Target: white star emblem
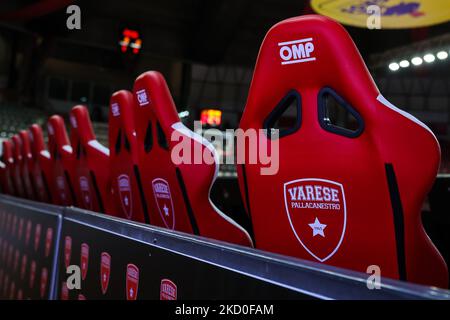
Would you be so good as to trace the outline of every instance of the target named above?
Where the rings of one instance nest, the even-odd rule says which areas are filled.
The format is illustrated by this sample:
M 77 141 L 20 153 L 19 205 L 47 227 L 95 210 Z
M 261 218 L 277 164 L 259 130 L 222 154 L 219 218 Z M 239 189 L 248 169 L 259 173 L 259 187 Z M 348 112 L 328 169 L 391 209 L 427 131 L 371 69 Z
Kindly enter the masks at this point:
M 165 216 L 169 216 L 169 210 L 165 204 L 164 203 L 164 207 L 163 210 L 165 214 Z
M 316 216 L 315 222 L 308 225 L 312 228 L 313 232 L 313 237 L 317 236 L 315 235 L 321 235 L 319 236 L 325 237 L 324 233 L 324 229 L 325 229 L 327 225 L 323 224 L 322 225 Z

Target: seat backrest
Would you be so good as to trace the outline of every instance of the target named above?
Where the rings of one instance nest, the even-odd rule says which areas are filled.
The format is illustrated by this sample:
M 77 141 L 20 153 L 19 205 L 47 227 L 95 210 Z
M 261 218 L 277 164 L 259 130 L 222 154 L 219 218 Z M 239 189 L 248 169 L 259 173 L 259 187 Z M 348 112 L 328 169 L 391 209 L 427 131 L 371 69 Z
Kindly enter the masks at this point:
M 32 181 L 32 177 L 30 174 L 30 169 L 33 165 L 34 160 L 31 152 L 31 148 L 28 131 L 22 129 L 19 133 L 20 138 L 22 147 L 22 156 L 21 171 L 25 189 L 28 200 L 29 199 L 35 200 L 36 198 L 34 189 Z
M 136 149 L 136 137 L 133 114 L 133 97 L 131 92 L 125 90 L 121 90 L 113 94 L 110 100 L 109 123 L 110 174 L 112 187 L 113 200 L 118 215 L 126 219 L 147 223 L 149 222 L 148 214 L 146 210 L 146 201 L 139 188 L 140 178 L 136 165 L 137 161 L 133 155 L 132 150 Z
M 32 124 L 29 129 L 32 155 L 34 160 L 30 169 L 31 174 L 33 178 L 32 180 L 37 199 L 42 202 L 48 203 L 52 203 L 52 195 L 56 194 L 56 192 L 53 174 L 53 162 L 50 155 L 45 146 L 43 132 L 41 126 L 37 124 Z
M 216 239 L 249 246 L 253 243 L 248 234 L 244 229 L 223 213 L 213 204 L 209 196 L 210 190 L 218 172 L 218 159 L 215 148 L 205 139 L 191 131 L 181 123 L 165 80 L 161 74 L 150 70 L 138 77 L 134 85 L 134 111 L 137 138 L 138 142 L 136 153 L 138 157 L 138 166 L 142 177 L 144 194 L 146 199 L 151 217 L 151 223 L 160 226 L 175 230 L 192 233 Z M 173 159 L 172 155 L 178 155 L 174 149 L 181 142 L 193 147 L 191 151 L 197 151 L 208 159 L 202 160 L 195 164 L 192 160 L 185 163 L 179 163 L 177 159 Z M 176 141 L 172 141 L 172 136 L 176 137 Z
M 420 217 L 422 203 L 436 176 L 440 158 L 440 148 L 434 135 L 423 123 L 389 103 L 379 92 L 350 36 L 343 27 L 331 19 L 321 16 L 310 15 L 289 19 L 278 23 L 268 32 L 260 49 L 246 106 L 240 124 L 241 129 L 266 129 L 271 132 L 290 105 L 294 106 L 294 122 L 280 130 L 280 138 L 272 140 L 267 133 L 259 134 L 257 143 L 279 142 L 279 167 L 275 174 L 262 174 L 261 169 L 267 165 L 246 163 L 238 168 L 241 190 L 252 219 L 257 248 L 365 272 L 370 265 L 381 267 L 383 276 L 444 287 L 448 284 L 445 262 L 424 231 Z M 353 118 L 352 125 L 337 122 L 332 111 L 337 108 Z M 270 144 L 270 150 L 275 150 L 275 144 Z
M 13 180 L 14 188 L 16 192 L 16 196 L 23 198 L 26 198 L 26 193 L 21 171 L 22 163 L 23 159 L 21 149 L 21 141 L 19 136 L 16 134 L 11 138 L 12 144 L 12 153 L 14 161 L 12 167 Z
M 51 156 L 53 176 L 53 182 L 55 186 L 55 192 L 52 196 L 53 202 L 58 205 L 68 206 L 71 205 L 77 205 L 77 200 L 76 193 L 73 182 L 74 181 L 75 159 L 72 148 L 69 141 L 63 117 L 58 115 L 54 115 L 49 118 L 47 125 L 48 135 L 48 148 Z
M 14 160 L 12 152 L 12 144 L 10 140 L 4 140 L 2 143 L 2 150 L 1 161 L 3 165 L 1 165 L 2 179 L 2 192 L 11 195 L 15 195 L 15 192 L 13 180 L 13 176 Z
M 88 110 L 85 106 L 79 105 L 72 108 L 70 115 L 70 121 L 71 127 L 70 140 L 73 147 L 76 161 L 74 188 L 77 188 L 81 198 L 79 203 L 80 207 L 96 212 L 111 213 L 111 192 L 109 158 L 109 150 L 97 141 L 93 130 Z

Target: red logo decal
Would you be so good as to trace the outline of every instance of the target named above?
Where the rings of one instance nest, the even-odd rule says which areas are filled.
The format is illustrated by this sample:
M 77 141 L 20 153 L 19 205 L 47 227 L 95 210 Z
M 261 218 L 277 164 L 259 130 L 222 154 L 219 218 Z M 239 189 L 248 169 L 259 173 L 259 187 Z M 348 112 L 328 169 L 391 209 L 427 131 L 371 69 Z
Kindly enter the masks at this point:
M 17 216 L 15 216 L 13 217 L 12 230 L 12 236 L 15 237 L 16 233 L 17 220 Z
M 53 235 L 53 230 L 52 228 L 48 228 L 46 234 L 45 251 L 45 256 L 47 257 L 49 256 L 52 243 Z
M 85 296 L 81 294 L 78 295 L 78 300 L 87 300 Z
M 27 262 L 27 255 L 24 254 L 22 257 L 21 267 L 20 274 L 20 278 L 22 281 L 25 277 Z
M 290 225 L 295 236 L 299 242 L 308 253 L 316 259 L 323 262 L 331 258 L 338 250 L 342 242 L 345 233 L 347 216 L 344 189 L 341 184 L 328 180 L 314 179 L 301 179 L 288 182 L 284 184 L 285 207 Z
M 23 231 L 24 223 L 24 219 L 22 218 L 20 218 L 19 224 L 18 235 L 18 239 L 20 240 L 22 239 Z
M 33 288 L 34 286 L 36 271 L 36 262 L 33 260 L 31 263 L 30 271 L 30 275 L 29 284 L 30 288 Z
M 163 279 L 161 282 L 160 291 L 160 300 L 177 300 L 177 287 L 171 280 L 167 279 Z
M 80 188 L 82 196 L 82 199 L 86 209 L 92 210 L 92 200 L 90 192 L 89 184 L 89 180 L 84 176 L 81 176 L 79 179 Z
M 40 297 L 43 299 L 46 291 L 48 278 L 48 272 L 47 268 L 43 268 L 41 272 L 40 290 Z
M 37 251 L 38 250 L 40 241 L 41 233 L 42 227 L 41 229 L 41 224 L 37 224 L 35 230 L 34 247 L 35 251 Z
M 138 293 L 139 277 L 139 269 L 133 264 L 128 264 L 127 266 L 126 281 L 126 292 L 127 300 L 136 300 L 137 298 Z
M 101 279 L 101 283 L 102 293 L 105 294 L 108 288 L 110 276 L 111 262 L 111 257 L 108 253 L 104 252 L 102 252 L 101 257 L 101 276 L 100 274 Z
M 25 241 L 26 245 L 28 245 L 30 239 L 32 226 L 32 223 L 29 219 L 27 222 L 26 230 Z
M 6 295 L 8 289 L 9 283 L 9 276 L 6 272 L 5 274 L 4 283 L 3 292 L 3 296 L 7 296 Z
M 166 227 L 173 230 L 175 227 L 175 220 L 174 209 L 169 185 L 166 180 L 158 178 L 152 181 L 153 192 L 158 209 L 161 217 Z
M 7 262 L 7 266 L 10 267 L 11 267 L 13 257 L 13 253 L 14 249 L 12 244 L 10 244 L 9 249 Z
M 69 290 L 67 286 L 67 283 L 65 282 L 62 283 L 61 292 L 61 300 L 68 300 L 69 296 Z
M 13 267 L 13 271 L 16 272 L 19 264 L 20 253 L 18 249 L 16 249 L 15 254 L 14 262 Z
M 11 284 L 10 291 L 9 299 L 12 300 L 14 299 L 16 288 L 16 286 L 14 280 Z
M 84 242 L 81 246 L 81 266 L 82 280 L 85 280 L 87 273 L 88 269 L 89 255 L 89 246 L 85 243 Z
M 130 180 L 128 176 L 123 174 L 118 177 L 118 183 L 119 195 L 121 200 L 122 208 L 124 213 L 128 219 L 131 219 L 132 215 L 132 202 L 131 187 Z
M 70 236 L 66 236 L 65 239 L 65 245 L 64 254 L 65 264 L 66 270 L 70 264 L 71 256 L 71 254 L 72 240 Z
M 21 288 L 18 292 L 17 296 L 17 300 L 23 300 L 23 292 Z

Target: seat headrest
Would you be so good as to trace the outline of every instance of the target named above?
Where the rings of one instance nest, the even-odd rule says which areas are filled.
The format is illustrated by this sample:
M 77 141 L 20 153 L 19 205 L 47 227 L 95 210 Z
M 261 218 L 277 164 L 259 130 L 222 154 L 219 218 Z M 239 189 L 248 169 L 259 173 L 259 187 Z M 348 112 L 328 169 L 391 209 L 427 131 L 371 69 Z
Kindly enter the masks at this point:
M 133 96 L 131 92 L 126 90 L 121 90 L 116 92 L 112 95 L 110 100 L 109 121 L 110 130 L 116 128 L 123 128 L 128 134 L 132 134 L 134 130 L 133 107 Z
M 23 157 L 22 156 L 22 141 L 19 135 L 17 134 L 16 134 L 12 137 L 13 147 L 13 156 L 15 161 L 21 161 Z
M 82 105 L 78 105 L 73 107 L 70 113 L 71 134 L 71 138 L 75 138 L 80 139 L 82 143 L 87 143 L 90 141 L 95 139 L 95 135 L 94 132 L 89 115 L 89 112 L 86 106 Z M 72 142 L 76 140 L 70 139 Z
M 170 129 L 174 123 L 180 122 L 180 120 L 173 100 L 165 79 L 161 73 L 154 71 L 149 71 L 140 75 L 136 80 L 134 84 L 133 90 L 135 102 L 136 121 L 144 120 L 148 122 L 149 119 L 156 119 L 159 123 L 163 131 L 168 135 L 171 131 Z
M 22 156 L 25 158 L 30 158 L 32 157 L 30 140 L 30 136 L 28 131 L 26 130 L 21 130 L 19 133 L 22 143 Z
M 49 150 L 52 154 L 52 156 L 55 156 L 54 152 L 58 149 L 63 148 L 67 150 L 71 148 L 66 129 L 65 125 L 64 120 L 60 115 L 54 115 L 49 118 L 47 125 L 48 133 L 48 142 Z
M 30 126 L 29 131 L 30 129 L 31 149 L 32 153 L 34 157 L 38 157 L 38 156 L 41 152 L 46 150 L 45 145 L 43 133 L 41 126 L 37 124 L 34 124 Z
M 357 105 L 355 92 L 376 99 L 379 93 L 355 45 L 347 32 L 340 24 L 329 18 L 317 15 L 306 15 L 285 20 L 272 27 L 266 36 L 260 50 L 255 69 L 246 107 L 242 122 L 254 120 L 261 123 L 286 94 L 293 89 L 299 91 L 303 102 L 317 101 L 317 91 L 325 87 L 331 87 L 345 97 L 350 104 Z M 363 116 L 366 110 L 361 110 Z
M 2 158 L 4 163 L 8 165 L 10 165 L 14 163 L 12 147 L 12 142 L 9 140 L 4 140 L 2 143 Z

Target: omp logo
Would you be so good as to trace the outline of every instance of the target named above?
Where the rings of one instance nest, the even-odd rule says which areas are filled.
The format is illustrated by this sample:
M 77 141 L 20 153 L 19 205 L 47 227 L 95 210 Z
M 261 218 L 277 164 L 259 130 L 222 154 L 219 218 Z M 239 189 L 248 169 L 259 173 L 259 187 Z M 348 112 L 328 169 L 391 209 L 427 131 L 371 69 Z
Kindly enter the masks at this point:
M 70 117 L 70 121 L 71 123 L 73 128 L 77 128 L 77 123 L 76 119 L 73 115 Z
M 150 103 L 149 100 L 147 93 L 145 89 L 143 89 L 136 92 L 137 98 L 138 101 L 140 106 L 144 106 L 149 104 Z
M 312 38 L 306 38 L 298 40 L 291 41 L 278 43 L 279 48 L 280 46 L 279 55 L 282 60 L 281 64 L 283 65 L 299 63 L 305 62 L 312 61 L 316 60 L 316 58 L 311 56 L 314 51 L 314 46 Z
M 120 113 L 119 104 L 117 103 L 113 103 L 111 106 L 111 111 L 113 116 L 116 117 L 120 115 Z

